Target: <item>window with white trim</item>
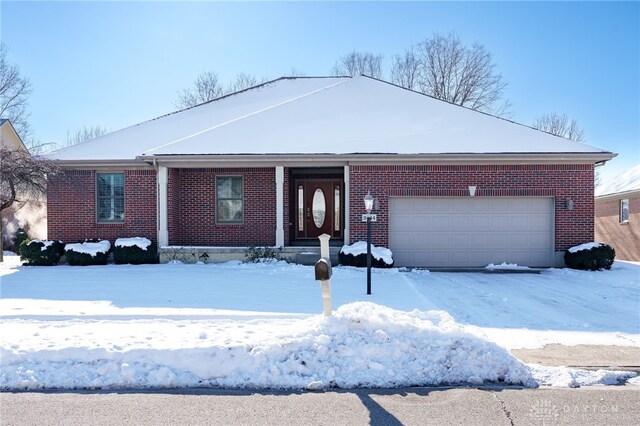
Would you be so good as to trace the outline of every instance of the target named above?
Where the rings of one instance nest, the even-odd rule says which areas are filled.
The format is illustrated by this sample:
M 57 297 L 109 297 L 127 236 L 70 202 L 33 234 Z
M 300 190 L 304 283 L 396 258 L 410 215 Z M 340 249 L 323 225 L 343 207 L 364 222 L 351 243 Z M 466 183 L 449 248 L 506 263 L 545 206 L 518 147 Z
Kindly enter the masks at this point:
M 98 222 L 124 222 L 124 173 L 96 173 L 97 180 L 96 191 L 96 213 Z
M 627 223 L 629 220 L 629 199 L 621 199 L 620 202 L 620 208 L 619 213 L 620 223 Z
M 243 180 L 242 176 L 216 176 L 216 223 L 226 224 L 243 223 Z

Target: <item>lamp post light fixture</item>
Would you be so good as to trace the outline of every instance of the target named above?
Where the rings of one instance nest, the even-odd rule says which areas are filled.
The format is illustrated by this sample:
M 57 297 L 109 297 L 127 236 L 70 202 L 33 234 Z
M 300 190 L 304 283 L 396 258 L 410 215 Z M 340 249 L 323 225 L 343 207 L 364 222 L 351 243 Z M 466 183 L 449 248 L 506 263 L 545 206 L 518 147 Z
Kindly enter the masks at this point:
M 364 198 L 365 209 L 367 213 L 366 215 L 367 229 L 367 295 L 371 295 L 371 226 L 372 216 L 371 212 L 373 208 L 374 203 L 374 199 L 369 190 L 367 194 Z

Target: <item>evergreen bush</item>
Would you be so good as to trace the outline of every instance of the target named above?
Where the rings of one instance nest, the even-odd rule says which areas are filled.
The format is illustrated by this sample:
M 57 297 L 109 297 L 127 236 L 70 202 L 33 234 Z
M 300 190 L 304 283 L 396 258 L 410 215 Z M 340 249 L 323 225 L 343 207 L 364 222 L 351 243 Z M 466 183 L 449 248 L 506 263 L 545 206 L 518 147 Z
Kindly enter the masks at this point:
M 339 263 L 346 266 L 367 267 L 366 242 L 358 241 L 349 246 L 343 246 L 338 255 Z M 373 252 L 375 251 L 384 253 L 388 257 L 392 259 L 392 255 L 391 251 L 383 247 L 377 247 L 372 244 L 371 247 L 372 251 L 371 262 L 372 267 L 379 268 L 389 268 L 393 267 L 393 260 L 391 260 L 391 264 L 387 263 L 383 260 L 383 256 L 379 256 L 377 259 Z
M 67 244 L 64 251 L 68 264 L 74 266 L 101 265 L 107 264 L 110 252 L 111 245 L 106 239 L 101 241 L 77 243 L 78 244 Z
M 113 250 L 114 256 L 114 263 L 119 264 L 150 264 L 158 262 L 157 249 L 157 245 L 146 238 L 136 238 L 144 244 L 140 245 L 148 245 L 144 249 L 138 245 L 127 245 L 126 240 L 132 240 L 130 239 L 120 239 L 116 240 Z
M 41 240 L 32 240 L 26 239 L 20 244 L 19 249 L 20 258 L 23 264 L 38 266 L 52 266 L 58 264 L 59 261 L 63 253 L 64 245 L 61 241 Z
M 614 262 L 615 256 L 615 252 L 614 248 L 604 243 L 597 244 L 599 245 L 594 245 L 590 248 L 573 251 L 571 249 L 565 252 L 564 259 L 566 264 L 569 268 L 583 270 L 609 270 Z

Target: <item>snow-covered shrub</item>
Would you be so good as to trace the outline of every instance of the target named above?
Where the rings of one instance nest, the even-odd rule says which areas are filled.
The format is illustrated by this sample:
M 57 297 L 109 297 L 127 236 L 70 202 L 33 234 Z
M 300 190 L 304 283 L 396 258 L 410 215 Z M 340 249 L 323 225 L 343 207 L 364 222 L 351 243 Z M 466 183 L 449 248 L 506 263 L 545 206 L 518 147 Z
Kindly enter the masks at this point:
M 244 255 L 245 258 L 244 263 L 254 263 L 274 261 L 278 261 L 282 259 L 281 255 L 282 247 L 268 247 L 250 246 L 245 250 Z
M 615 259 L 615 251 L 613 247 L 603 243 L 587 243 L 578 246 L 572 247 L 565 252 L 564 258 L 566 265 L 570 268 L 584 270 L 595 270 L 610 269 Z
M 367 263 L 367 243 L 364 241 L 359 241 L 349 245 L 344 245 L 339 252 L 339 262 L 341 265 L 361 267 L 366 267 Z M 372 267 L 381 268 L 392 268 L 394 263 L 391 250 L 383 247 L 377 247 L 371 244 L 371 261 Z
M 57 265 L 63 253 L 64 245 L 62 242 L 49 240 L 32 240 L 26 239 L 20 244 L 19 249 L 20 258 L 23 263 L 28 265 L 47 266 Z
M 155 243 L 148 239 L 143 237 L 134 237 L 132 238 L 120 238 L 116 240 L 113 249 L 114 259 L 114 263 L 119 264 L 144 264 L 157 263 L 157 247 Z
M 72 244 L 67 244 L 64 249 L 66 258 L 69 265 L 79 266 L 94 265 L 104 265 L 107 263 L 110 252 L 111 246 L 110 242 L 106 240 L 101 240 L 103 241 L 78 243 Z

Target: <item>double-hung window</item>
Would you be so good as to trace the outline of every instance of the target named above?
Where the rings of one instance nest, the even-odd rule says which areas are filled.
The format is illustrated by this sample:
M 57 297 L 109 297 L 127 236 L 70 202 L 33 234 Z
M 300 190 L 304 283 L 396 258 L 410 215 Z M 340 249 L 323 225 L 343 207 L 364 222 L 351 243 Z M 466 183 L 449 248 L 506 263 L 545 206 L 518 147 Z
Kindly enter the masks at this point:
M 124 173 L 97 173 L 97 195 L 96 199 L 97 211 L 97 222 L 124 222 Z
M 627 223 L 629 220 L 629 199 L 621 199 L 620 202 L 620 208 L 619 215 L 620 223 Z
M 232 223 L 243 223 L 243 178 L 240 176 L 216 176 L 216 222 L 221 224 Z

